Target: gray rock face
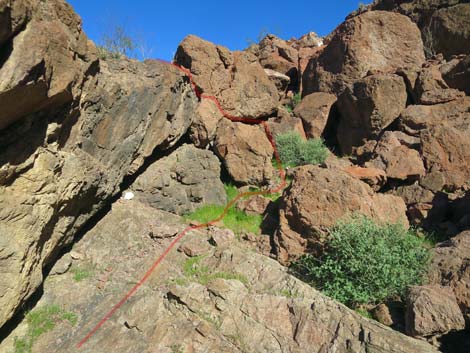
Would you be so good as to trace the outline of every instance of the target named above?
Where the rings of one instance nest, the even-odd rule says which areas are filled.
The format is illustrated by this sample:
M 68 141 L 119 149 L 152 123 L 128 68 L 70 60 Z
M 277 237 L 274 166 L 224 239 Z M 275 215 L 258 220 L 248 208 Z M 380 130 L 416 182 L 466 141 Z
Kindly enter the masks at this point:
M 234 237 L 227 237 L 217 246 L 209 245 L 208 240 L 216 230 L 209 231 L 193 231 L 182 239 L 182 246 L 205 248 L 203 258 L 191 258 L 192 266 L 188 266 L 188 257 L 182 252 L 172 251 L 143 286 L 79 350 L 85 353 L 91 353 L 112 351 L 117 353 L 140 352 L 255 352 L 284 353 L 323 352 L 431 353 L 437 351 L 427 343 L 410 338 L 365 318 L 319 293 L 313 288 L 293 277 L 275 261 L 253 251 Z M 150 230 L 167 229 L 169 233 L 175 234 L 184 227 L 176 216 L 154 209 L 133 200 L 113 204 L 112 211 L 75 245 L 73 251 L 83 255 L 82 260 L 74 260 L 70 271 L 46 280 L 44 294 L 35 310 L 56 304 L 68 312 L 79 314 L 75 325 L 60 323 L 51 331 L 38 337 L 33 345 L 33 352 L 76 352 L 75 346 L 100 319 L 140 277 L 172 240 L 171 238 L 153 238 L 148 236 Z M 27 328 L 25 322 L 2 343 L 0 351 L 7 351 L 12 345 L 15 336 L 21 339 Z M 75 268 L 90 268 L 90 276 L 77 283 L 73 278 Z
M 90 218 L 106 205 L 108 199 L 119 192 L 119 187 L 125 176 L 133 174 L 155 150 L 163 150 L 175 144 L 189 127 L 197 99 L 179 71 L 157 62 L 140 63 L 125 60 L 96 63 L 91 66 L 71 103 L 57 102 L 35 113 L 25 115 L 15 124 L 0 132 L 0 270 L 3 274 L 0 279 L 0 325 L 6 322 L 29 296 L 38 288 L 43 279 L 42 268 L 53 260 L 60 249 L 72 241 L 75 234 Z M 30 50 L 20 46 L 18 50 Z
M 191 145 L 183 145 L 168 156 L 161 159 L 152 164 L 146 171 L 137 178 L 131 188 L 139 200 L 156 208 L 178 214 L 182 214 L 190 212 L 205 204 L 225 204 L 227 200 L 223 184 L 220 179 L 220 161 L 211 151 L 199 149 Z

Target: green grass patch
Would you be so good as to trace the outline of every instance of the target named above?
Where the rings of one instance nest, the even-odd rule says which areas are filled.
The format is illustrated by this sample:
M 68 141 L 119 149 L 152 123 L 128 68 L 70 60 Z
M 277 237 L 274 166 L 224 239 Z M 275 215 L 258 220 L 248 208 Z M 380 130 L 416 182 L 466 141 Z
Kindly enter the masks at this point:
M 94 269 L 90 266 L 73 266 L 70 270 L 70 271 L 73 275 L 73 279 L 77 282 L 79 282 L 91 277 L 94 275 Z
M 198 256 L 187 259 L 184 263 L 183 266 L 183 272 L 185 276 L 189 279 L 197 282 L 203 285 L 206 285 L 210 282 L 218 278 L 228 280 L 237 280 L 241 282 L 246 285 L 248 285 L 248 280 L 244 275 L 233 272 L 227 272 L 221 271 L 212 273 L 207 265 L 203 264 L 202 262 L 205 256 Z
M 356 312 L 365 318 L 369 319 L 373 319 L 372 314 L 371 316 L 370 312 L 363 308 L 359 308 L 355 309 Z
M 421 284 L 430 259 L 429 250 L 425 248 L 422 238 L 418 237 L 413 230 L 407 230 L 402 224 L 378 224 L 363 216 L 356 216 L 341 222 L 331 230 L 328 244 L 322 257 L 316 258 L 310 255 L 306 255 L 293 265 L 294 270 L 314 286 L 329 296 L 351 307 L 358 307 L 362 304 L 371 304 L 378 303 L 395 296 L 403 296 L 408 286 Z
M 41 335 L 54 329 L 57 324 L 67 322 L 73 326 L 77 324 L 78 318 L 75 313 L 65 311 L 57 305 L 49 305 L 30 312 L 26 316 L 26 321 L 28 325 L 28 328 L 26 336 L 21 338 L 15 338 L 14 345 L 15 353 L 30 353 L 35 342 Z
M 261 215 L 248 215 L 244 212 L 238 209 L 233 205 L 222 220 L 224 227 L 231 229 L 237 234 L 244 232 L 259 234 L 263 218 Z M 196 221 L 202 223 L 207 223 L 216 219 L 223 213 L 225 206 L 221 205 L 205 205 L 190 213 L 183 216 L 184 219 L 188 221 Z M 238 192 L 237 188 L 231 184 L 226 184 L 225 189 L 228 201 L 232 200 L 237 196 Z
M 291 132 L 283 134 L 278 134 L 275 139 L 276 146 L 281 160 L 284 167 L 293 167 L 310 164 L 319 164 L 323 163 L 328 155 L 328 150 L 321 139 L 315 139 L 303 140 L 297 132 Z

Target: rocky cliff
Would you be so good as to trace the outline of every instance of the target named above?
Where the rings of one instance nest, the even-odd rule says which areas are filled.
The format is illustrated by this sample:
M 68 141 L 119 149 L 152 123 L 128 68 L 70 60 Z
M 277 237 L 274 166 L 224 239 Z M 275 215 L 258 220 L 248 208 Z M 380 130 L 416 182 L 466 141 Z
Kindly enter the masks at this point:
M 187 214 L 206 206 L 221 208 L 232 197 L 223 182 L 238 191 L 270 190 L 281 181 L 273 161 L 276 135 L 295 131 L 303 141 L 322 137 L 331 152 L 321 165 L 306 165 L 288 170 L 289 185 L 277 199 L 259 195 L 237 202 L 237 211 L 261 219 L 257 231 L 229 231 L 228 221 L 190 231 L 130 298 L 79 349 L 85 352 L 401 352 L 465 351 L 469 345 L 470 303 L 469 297 L 470 159 L 470 85 L 469 62 L 470 4 L 464 1 L 377 1 L 354 12 L 325 39 L 312 32 L 298 39 L 284 40 L 271 35 L 243 51 L 233 51 L 189 34 L 178 47 L 173 65 L 155 60 L 138 61 L 125 58 L 103 58 L 82 30 L 80 18 L 64 0 L 0 0 L 0 327 L 0 352 L 76 352 L 78 343 L 140 278 L 186 227 Z M 322 258 L 331 228 L 345 217 L 358 212 L 377 222 L 391 222 L 439 233 L 425 284 L 412 287 L 396 313 L 388 301 L 369 308 L 376 320 L 369 319 L 329 298 L 294 276 L 288 265 L 306 254 Z M 35 334 L 34 312 L 48 324 Z M 230 117 L 247 118 L 251 122 L 235 121 Z

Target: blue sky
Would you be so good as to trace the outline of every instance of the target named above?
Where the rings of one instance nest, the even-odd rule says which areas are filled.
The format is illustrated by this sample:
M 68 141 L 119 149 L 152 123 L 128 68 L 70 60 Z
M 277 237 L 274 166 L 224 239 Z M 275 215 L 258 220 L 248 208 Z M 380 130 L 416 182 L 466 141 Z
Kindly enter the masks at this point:
M 360 1 L 352 0 L 298 0 L 290 3 L 286 1 L 248 0 L 236 1 L 189 1 L 185 0 L 173 1 L 143 0 L 68 0 L 83 20 L 85 33 L 95 42 L 99 42 L 105 32 L 109 32 L 117 25 L 122 26 L 129 34 L 146 47 L 150 57 L 171 60 L 179 43 L 189 34 L 194 34 L 215 43 L 226 46 L 232 50 L 245 49 L 250 41 L 257 41 L 259 36 L 264 33 L 273 33 L 285 39 L 300 36 L 310 31 L 314 31 L 321 35 L 325 35 L 332 31 L 345 17 L 349 13 L 358 7 Z

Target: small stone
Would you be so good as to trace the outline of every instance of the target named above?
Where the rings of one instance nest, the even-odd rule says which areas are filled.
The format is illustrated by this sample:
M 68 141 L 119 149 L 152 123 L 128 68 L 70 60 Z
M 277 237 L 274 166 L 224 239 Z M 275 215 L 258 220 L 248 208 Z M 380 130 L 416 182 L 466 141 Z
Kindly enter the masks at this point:
M 72 258 L 69 252 L 59 259 L 53 267 L 50 273 L 52 275 L 58 275 L 66 273 L 68 271 L 72 264 Z
M 132 200 L 135 196 L 133 192 L 129 191 L 128 191 L 124 193 L 123 198 L 125 200 Z
M 210 251 L 210 247 L 208 243 L 206 242 L 200 242 L 202 241 L 198 239 L 195 241 L 190 241 L 183 244 L 179 246 L 178 251 L 185 253 L 187 256 L 192 257 L 198 256 L 206 254 Z
M 82 260 L 84 259 L 84 255 L 83 254 L 76 251 L 72 251 L 71 250 L 70 255 L 73 260 Z
M 219 247 L 226 246 L 232 242 L 235 238 L 235 236 L 234 232 L 228 229 L 224 229 L 212 228 L 210 230 L 211 237 L 211 241 L 216 244 L 215 245 Z

